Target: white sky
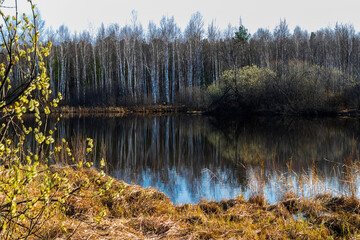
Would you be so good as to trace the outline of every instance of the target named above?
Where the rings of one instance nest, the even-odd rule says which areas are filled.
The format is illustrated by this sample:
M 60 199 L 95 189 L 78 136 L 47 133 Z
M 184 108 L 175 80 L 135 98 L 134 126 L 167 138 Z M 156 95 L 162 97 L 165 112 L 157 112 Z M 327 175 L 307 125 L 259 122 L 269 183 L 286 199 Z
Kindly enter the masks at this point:
M 238 27 L 241 16 L 243 25 L 250 30 L 250 33 L 254 33 L 258 28 L 267 28 L 272 31 L 281 20 L 285 18 L 291 31 L 298 25 L 303 29 L 310 31 L 315 31 L 328 26 L 334 26 L 336 22 L 353 24 L 357 32 L 360 31 L 360 0 L 295 0 L 175 0 L 74 0 L 33 0 L 37 5 L 40 10 L 42 17 L 46 22 L 46 27 L 51 27 L 55 30 L 62 24 L 67 25 L 72 32 L 88 29 L 90 22 L 95 29 L 103 22 L 106 26 L 111 23 L 117 23 L 122 26 L 130 22 L 131 14 L 131 10 L 136 10 L 138 14 L 138 19 L 146 30 L 149 20 L 153 21 L 158 25 L 162 15 L 175 17 L 175 21 L 182 30 L 185 28 L 192 14 L 198 11 L 203 15 L 205 22 L 205 30 L 212 19 L 216 20 L 216 25 L 223 31 L 229 23 Z M 18 0 L 22 3 L 26 0 Z

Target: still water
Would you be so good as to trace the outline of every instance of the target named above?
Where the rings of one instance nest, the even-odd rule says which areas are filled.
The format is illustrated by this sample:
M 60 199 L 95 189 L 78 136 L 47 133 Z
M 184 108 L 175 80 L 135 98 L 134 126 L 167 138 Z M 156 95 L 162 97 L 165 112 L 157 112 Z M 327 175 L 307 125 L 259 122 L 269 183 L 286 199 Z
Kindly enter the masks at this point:
M 107 172 L 116 178 L 145 187 L 153 187 L 165 193 L 175 204 L 188 203 L 195 203 L 201 200 L 216 200 L 227 199 L 242 195 L 247 198 L 256 193 L 264 193 L 267 200 L 271 203 L 280 200 L 283 191 L 292 191 L 297 194 L 307 196 L 323 192 L 329 192 L 333 194 L 347 194 L 358 187 L 346 185 L 343 161 L 355 159 L 359 148 L 358 138 L 360 133 L 359 119 L 313 119 L 265 118 L 241 119 L 229 121 L 219 120 L 210 117 L 183 115 L 171 115 L 169 116 L 80 116 L 64 117 L 59 124 L 57 135 L 69 139 L 74 147 L 87 137 L 93 138 L 96 142 L 94 159 L 97 164 L 101 158 L 107 159 Z

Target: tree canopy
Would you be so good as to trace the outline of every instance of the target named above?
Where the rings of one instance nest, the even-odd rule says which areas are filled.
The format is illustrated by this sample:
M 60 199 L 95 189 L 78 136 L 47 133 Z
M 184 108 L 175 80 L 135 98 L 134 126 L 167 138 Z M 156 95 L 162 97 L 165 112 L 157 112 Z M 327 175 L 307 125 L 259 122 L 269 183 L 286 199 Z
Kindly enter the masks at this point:
M 249 40 L 251 35 L 249 34 L 247 29 L 242 25 L 241 24 L 237 32 L 235 32 L 235 37 L 240 40 L 240 41 L 244 43 L 245 42 L 247 42 Z

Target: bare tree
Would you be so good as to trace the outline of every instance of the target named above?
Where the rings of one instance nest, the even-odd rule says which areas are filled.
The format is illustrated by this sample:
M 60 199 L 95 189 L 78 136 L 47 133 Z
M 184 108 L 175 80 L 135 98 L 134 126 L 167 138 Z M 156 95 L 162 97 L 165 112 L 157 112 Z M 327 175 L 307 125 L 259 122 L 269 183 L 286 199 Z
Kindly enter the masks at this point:
M 197 13 L 192 14 L 191 18 L 185 30 L 185 37 L 188 43 L 189 57 L 188 83 L 190 90 L 190 96 L 192 96 L 193 79 L 194 73 L 194 62 L 195 64 L 195 77 L 197 81 L 197 85 L 200 86 L 201 82 L 201 68 L 202 66 L 200 62 L 201 52 L 201 42 L 203 35 L 204 31 L 203 26 L 204 28 L 204 21 L 202 16 L 199 12 L 195 12 Z

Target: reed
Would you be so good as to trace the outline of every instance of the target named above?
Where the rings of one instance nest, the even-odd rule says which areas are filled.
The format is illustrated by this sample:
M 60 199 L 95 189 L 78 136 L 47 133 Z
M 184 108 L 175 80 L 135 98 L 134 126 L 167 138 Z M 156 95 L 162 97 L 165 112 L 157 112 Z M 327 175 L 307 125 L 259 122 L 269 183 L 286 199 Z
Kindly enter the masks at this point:
M 202 201 L 197 204 L 174 205 L 166 195 L 152 188 L 145 189 L 136 185 L 130 185 L 119 180 L 114 180 L 111 187 L 100 196 L 93 195 L 101 185 L 106 183 L 108 177 L 104 176 L 97 185 L 92 185 L 67 200 L 65 212 L 59 212 L 46 229 L 46 236 L 50 239 L 56 238 L 65 239 L 71 237 L 71 239 L 117 239 L 120 235 L 122 239 L 251 239 L 354 239 L 360 236 L 359 228 L 360 220 L 360 201 L 350 193 L 349 195 L 335 196 L 330 193 L 315 194 L 311 197 L 305 197 L 303 193 L 306 189 L 294 191 L 295 185 L 308 187 L 308 184 L 318 184 L 317 181 L 321 181 L 318 169 L 312 169 L 308 176 L 299 178 L 291 174 L 279 173 L 282 183 L 288 189 L 281 191 L 281 199 L 272 205 L 267 202 L 264 195 L 266 174 L 261 163 L 255 178 L 261 183 L 247 200 L 242 196 L 218 202 L 208 201 Z M 86 169 L 78 170 L 71 168 L 59 168 L 55 166 L 53 171 L 66 171 L 72 184 L 80 184 L 85 179 L 90 179 L 97 175 L 97 169 Z M 351 164 L 351 174 L 357 173 Z M 356 180 L 352 174 L 348 181 Z M 98 215 L 102 216 L 101 221 L 96 220 Z M 315 172 L 318 176 L 312 176 Z
M 333 174 L 341 174 L 344 185 L 348 191 L 342 195 L 334 195 L 332 191 L 327 191 L 321 184 L 325 179 L 314 159 L 311 168 L 303 174 L 296 174 L 292 169 L 294 160 L 290 160 L 285 171 L 278 169 L 272 169 L 278 173 L 270 178 L 264 163 L 258 155 L 259 165 L 253 169 L 248 186 L 251 190 L 247 197 L 243 194 L 233 199 L 218 201 L 202 201 L 196 204 L 190 204 L 174 205 L 166 195 L 153 188 L 144 188 L 117 180 L 111 180 L 107 175 L 100 175 L 95 168 L 80 168 L 63 165 L 53 165 L 49 174 L 66 175 L 70 185 L 73 189 L 86 184 L 87 187 L 82 188 L 67 198 L 63 208 L 56 211 L 50 221 L 47 221 L 37 234 L 44 239 L 120 239 L 154 239 L 358 239 L 360 235 L 360 200 L 356 198 L 359 166 L 359 158 L 357 154 L 352 154 L 341 163 L 333 166 Z M 267 183 L 276 179 L 277 183 L 273 185 L 279 194 L 276 202 L 271 204 L 266 200 Z M 84 158 L 84 153 L 81 149 L 86 147 L 85 139 L 71 139 L 70 145 L 79 152 L 72 152 L 76 158 Z M 36 185 L 44 176 L 39 175 L 30 186 L 32 190 L 37 191 Z M 96 179 L 97 180 L 86 183 L 86 179 Z M 273 162 L 274 168 L 279 166 Z M 107 186 L 109 182 L 113 183 Z

